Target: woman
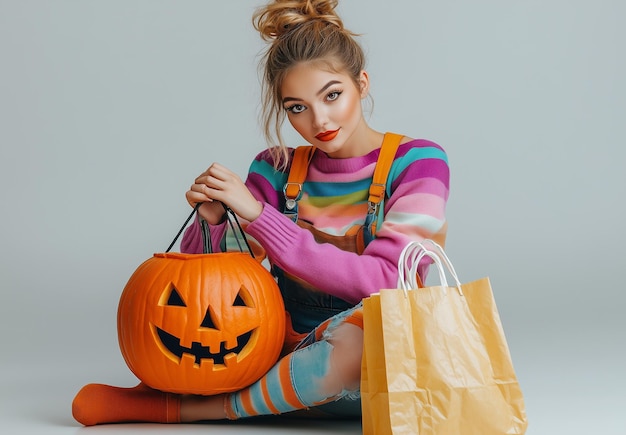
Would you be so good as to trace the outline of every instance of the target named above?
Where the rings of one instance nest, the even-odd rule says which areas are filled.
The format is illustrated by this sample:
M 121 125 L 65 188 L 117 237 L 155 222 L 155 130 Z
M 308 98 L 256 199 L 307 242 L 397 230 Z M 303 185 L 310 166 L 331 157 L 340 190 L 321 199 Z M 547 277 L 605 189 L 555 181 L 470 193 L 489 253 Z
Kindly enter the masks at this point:
M 449 173 L 445 152 L 432 142 L 396 135 L 386 135 L 371 128 L 364 119 L 361 103 L 368 95 L 370 84 L 362 49 L 335 12 L 336 0 L 274 0 L 256 12 L 253 25 L 270 44 L 264 58 L 264 101 L 265 133 L 271 146 L 254 159 L 245 182 L 227 168 L 215 162 L 195 180 L 185 197 L 192 206 L 201 203 L 198 215 L 210 225 L 215 247 L 225 234 L 224 203 L 246 222 L 246 230 L 265 250 L 281 289 L 294 331 L 287 335 L 286 353 L 261 380 L 240 392 L 213 396 L 182 396 L 152 390 L 142 384 L 131 389 L 92 384 L 81 389 L 73 404 L 74 417 L 85 425 L 125 421 L 184 422 L 215 419 L 237 419 L 256 415 L 284 413 L 299 410 L 319 416 L 360 416 L 359 388 L 363 333 L 360 300 L 383 288 L 395 288 L 397 279 L 397 263 L 401 250 L 411 240 L 433 239 L 444 242 L 446 232 L 445 207 L 448 195 Z M 285 117 L 305 141 L 313 145 L 312 153 L 294 162 L 294 150 L 285 146 L 279 132 Z M 186 232 L 180 250 L 187 252 L 203 252 L 201 225 L 196 220 Z M 387 153 L 386 181 L 379 186 L 380 204 L 373 200 L 371 187 L 377 160 Z M 291 168 L 304 168 L 305 181 L 287 182 Z M 419 275 L 424 279 L 428 264 L 419 267 Z M 380 151 L 385 138 L 385 151 Z

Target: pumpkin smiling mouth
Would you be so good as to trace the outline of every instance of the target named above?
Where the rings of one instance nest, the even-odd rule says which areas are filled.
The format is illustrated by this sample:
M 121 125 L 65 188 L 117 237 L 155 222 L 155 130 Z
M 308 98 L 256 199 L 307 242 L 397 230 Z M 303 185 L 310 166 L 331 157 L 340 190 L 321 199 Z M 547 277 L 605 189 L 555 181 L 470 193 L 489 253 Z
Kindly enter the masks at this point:
M 189 354 L 195 357 L 195 364 L 200 365 L 203 359 L 210 359 L 214 361 L 214 364 L 224 364 L 224 357 L 232 353 L 239 354 L 245 347 L 248 343 L 254 330 L 252 330 L 237 337 L 237 345 L 230 349 L 226 347 L 226 342 L 221 341 L 219 352 L 215 353 L 211 352 L 209 346 L 203 346 L 201 343 L 193 341 L 191 347 L 181 346 L 179 338 L 155 326 L 159 338 L 166 349 L 180 360 L 184 354 Z

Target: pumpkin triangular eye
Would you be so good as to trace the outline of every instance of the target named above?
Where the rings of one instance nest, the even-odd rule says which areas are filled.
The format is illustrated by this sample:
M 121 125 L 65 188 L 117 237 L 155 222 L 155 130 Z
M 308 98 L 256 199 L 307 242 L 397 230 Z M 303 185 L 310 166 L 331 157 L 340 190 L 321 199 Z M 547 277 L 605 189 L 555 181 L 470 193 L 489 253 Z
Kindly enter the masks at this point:
M 246 305 L 243 299 L 240 294 L 238 294 L 233 304 L 233 306 L 246 306 Z
M 239 291 L 233 303 L 233 306 L 237 306 L 254 307 L 254 302 L 253 304 L 252 298 L 246 288 L 242 286 Z
M 172 288 L 166 304 L 166 305 L 171 306 L 175 306 L 186 307 L 186 305 L 182 298 L 178 292 L 175 287 L 172 286 Z

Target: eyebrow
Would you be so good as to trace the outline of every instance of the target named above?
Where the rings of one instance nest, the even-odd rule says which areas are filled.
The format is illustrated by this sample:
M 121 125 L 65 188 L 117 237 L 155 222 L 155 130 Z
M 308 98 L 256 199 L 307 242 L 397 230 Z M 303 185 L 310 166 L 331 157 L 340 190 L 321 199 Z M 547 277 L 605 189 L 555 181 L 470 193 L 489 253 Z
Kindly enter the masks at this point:
M 319 90 L 316 94 L 318 96 L 323 93 L 330 87 L 336 84 L 341 84 L 341 82 L 337 80 L 331 80 Z M 302 99 L 293 97 L 286 97 L 281 101 L 284 103 L 291 101 L 302 101 Z

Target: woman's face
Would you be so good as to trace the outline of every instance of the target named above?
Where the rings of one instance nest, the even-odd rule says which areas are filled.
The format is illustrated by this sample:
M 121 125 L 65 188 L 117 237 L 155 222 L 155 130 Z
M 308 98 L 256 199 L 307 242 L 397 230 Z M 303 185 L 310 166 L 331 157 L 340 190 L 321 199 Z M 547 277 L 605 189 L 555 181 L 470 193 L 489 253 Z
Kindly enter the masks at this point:
M 356 86 L 351 76 L 345 73 L 333 72 L 310 63 L 300 63 L 291 69 L 284 78 L 281 89 L 283 107 L 292 126 L 305 140 L 334 158 L 344 158 L 359 155 L 358 139 L 366 126 L 362 116 L 361 99 L 367 95 L 369 84 L 367 74 L 363 71 L 359 76 L 360 88 Z

